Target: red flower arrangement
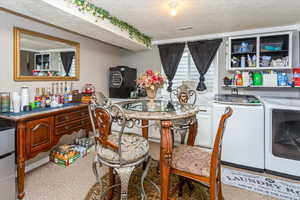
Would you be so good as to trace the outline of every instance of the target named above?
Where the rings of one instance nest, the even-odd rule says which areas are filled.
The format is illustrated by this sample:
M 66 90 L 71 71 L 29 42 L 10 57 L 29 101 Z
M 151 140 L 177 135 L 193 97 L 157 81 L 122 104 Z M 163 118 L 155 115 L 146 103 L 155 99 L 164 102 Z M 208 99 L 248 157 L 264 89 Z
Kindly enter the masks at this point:
M 138 79 L 137 82 L 140 87 L 145 87 L 143 88 L 148 89 L 155 90 L 156 88 L 160 88 L 162 87 L 164 83 L 164 79 L 160 72 L 154 72 L 153 70 L 149 69 L 144 73 L 142 74 L 141 75 Z

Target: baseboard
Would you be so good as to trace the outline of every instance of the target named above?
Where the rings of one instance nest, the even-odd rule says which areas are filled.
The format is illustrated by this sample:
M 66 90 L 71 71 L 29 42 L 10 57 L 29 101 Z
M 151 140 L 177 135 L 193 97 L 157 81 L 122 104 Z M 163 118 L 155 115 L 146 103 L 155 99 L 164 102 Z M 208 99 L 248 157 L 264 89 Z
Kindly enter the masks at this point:
M 266 169 L 265 171 L 266 173 L 281 177 L 282 177 L 294 180 L 300 181 L 300 177 L 298 176 L 287 174 L 283 173 L 270 170 Z
M 49 156 L 46 157 L 41 159 L 37 161 L 26 166 L 25 167 L 25 173 L 26 173 L 39 167 L 49 162 L 50 161 Z
M 149 137 L 149 141 L 156 143 L 160 143 L 160 138 L 153 137 Z
M 264 171 L 264 169 L 258 168 L 247 166 L 236 164 L 224 161 L 221 161 L 222 165 L 226 165 L 232 167 L 243 169 L 251 171 L 263 173 Z

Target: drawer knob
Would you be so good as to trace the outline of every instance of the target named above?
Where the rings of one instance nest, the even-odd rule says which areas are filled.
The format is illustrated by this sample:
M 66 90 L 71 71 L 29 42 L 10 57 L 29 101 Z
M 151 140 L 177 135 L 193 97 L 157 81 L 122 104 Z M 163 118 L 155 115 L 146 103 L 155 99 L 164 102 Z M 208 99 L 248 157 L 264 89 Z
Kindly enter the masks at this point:
M 69 126 L 65 126 L 65 128 L 67 131 L 70 127 Z
M 65 120 L 69 120 L 69 116 L 65 116 Z
M 84 125 L 84 121 L 81 121 L 81 125 Z

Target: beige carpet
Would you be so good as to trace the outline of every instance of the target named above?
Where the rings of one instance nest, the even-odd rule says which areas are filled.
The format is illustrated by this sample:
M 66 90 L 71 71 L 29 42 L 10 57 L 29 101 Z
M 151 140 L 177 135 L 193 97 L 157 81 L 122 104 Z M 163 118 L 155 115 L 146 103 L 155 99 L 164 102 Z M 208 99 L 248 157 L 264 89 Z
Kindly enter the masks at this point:
M 52 163 L 49 163 L 30 172 L 26 174 L 25 183 L 25 191 L 26 193 L 25 200 L 84 200 L 87 194 L 90 189 L 95 183 L 95 179 L 92 172 L 91 168 L 91 164 L 94 158 L 94 153 L 90 153 L 89 155 L 84 158 L 78 160 L 72 165 L 68 167 L 64 167 L 58 166 Z M 233 187 L 224 185 L 224 198 L 227 200 L 276 200 L 273 198 L 268 196 L 264 196 L 259 194 L 248 191 Z M 158 150 L 158 144 L 151 147 L 151 151 L 157 154 Z M 106 168 L 101 169 L 101 174 L 103 175 L 107 172 Z
M 34 170 L 26 174 L 25 181 L 25 200 L 83 200 L 85 196 L 89 190 L 95 183 L 95 179 L 91 168 L 91 164 L 94 158 L 95 153 L 91 153 L 85 157 L 78 160 L 73 164 L 68 167 L 57 166 L 56 164 L 49 162 L 49 163 Z M 107 171 L 104 167 L 102 171 L 101 169 L 101 174 L 106 175 Z
M 138 167 L 133 173 L 130 179 L 129 188 L 128 200 L 141 200 L 140 182 L 143 171 L 142 167 Z M 180 200 L 204 200 L 208 199 L 208 189 L 200 184 L 194 184 L 194 192 L 190 192 L 187 186 L 184 188 L 183 195 Z M 160 200 L 160 195 L 154 186 L 147 181 L 145 181 L 145 192 L 147 196 L 147 200 Z M 150 180 L 154 181 L 156 185 L 159 185 L 160 179 L 160 175 L 157 171 L 158 162 L 152 162 L 147 176 Z M 95 184 L 90 190 L 85 200 L 99 200 L 100 195 L 103 188 L 101 188 L 99 184 Z M 171 183 L 171 188 L 175 188 L 179 181 L 179 177 L 173 174 L 170 179 Z M 114 196 L 113 200 L 117 200 L 120 199 L 120 187 L 116 187 L 114 191 Z M 109 184 L 109 176 L 105 175 L 103 179 L 104 192 L 106 190 Z M 120 183 L 119 177 L 116 177 L 116 183 Z M 131 187 L 136 186 L 138 187 Z

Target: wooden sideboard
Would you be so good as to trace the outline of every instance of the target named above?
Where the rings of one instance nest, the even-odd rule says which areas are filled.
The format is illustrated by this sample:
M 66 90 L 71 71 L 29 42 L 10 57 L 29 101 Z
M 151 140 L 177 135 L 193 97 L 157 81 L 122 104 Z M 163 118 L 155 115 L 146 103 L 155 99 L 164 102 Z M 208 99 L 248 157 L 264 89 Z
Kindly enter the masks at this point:
M 63 135 L 75 133 L 82 129 L 86 130 L 86 135 L 88 136 L 91 126 L 88 111 L 88 105 L 84 104 L 76 104 L 56 109 L 52 109 L 47 111 L 37 112 L 27 114 L 20 116 L 0 115 L 0 118 L 5 118 L 10 119 L 16 122 L 16 148 L 17 176 L 18 198 L 23 199 L 24 195 L 25 161 L 33 158 L 41 152 L 47 152 L 60 141 L 59 140 Z

